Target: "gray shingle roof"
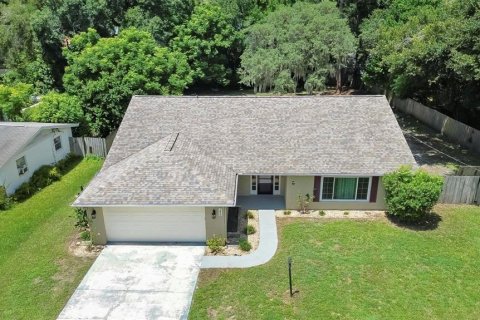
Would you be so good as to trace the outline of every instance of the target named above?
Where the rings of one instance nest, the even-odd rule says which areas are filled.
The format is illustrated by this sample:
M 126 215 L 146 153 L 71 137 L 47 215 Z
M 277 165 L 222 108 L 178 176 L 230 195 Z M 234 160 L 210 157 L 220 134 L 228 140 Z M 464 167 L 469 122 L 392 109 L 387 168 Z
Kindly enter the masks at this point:
M 63 124 L 47 123 L 25 122 L 0 122 L 0 167 L 4 165 L 7 161 L 21 150 L 26 145 L 43 129 L 48 129 L 77 126 L 77 124 Z
M 416 164 L 385 96 L 320 96 L 298 97 L 269 97 L 249 96 L 191 97 L 134 96 L 132 100 L 101 172 L 77 200 L 74 205 L 168 205 L 221 204 L 232 204 L 235 200 L 235 175 L 252 174 L 307 175 L 345 174 L 380 175 L 397 168 L 401 164 Z M 171 151 L 166 151 L 170 140 L 176 137 L 176 141 Z

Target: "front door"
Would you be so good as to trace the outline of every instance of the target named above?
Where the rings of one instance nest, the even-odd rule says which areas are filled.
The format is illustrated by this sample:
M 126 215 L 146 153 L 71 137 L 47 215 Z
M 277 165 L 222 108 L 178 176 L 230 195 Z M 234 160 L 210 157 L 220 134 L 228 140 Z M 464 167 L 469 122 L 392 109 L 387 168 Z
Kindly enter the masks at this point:
M 258 194 L 273 194 L 273 176 L 260 175 L 259 177 L 258 175 Z

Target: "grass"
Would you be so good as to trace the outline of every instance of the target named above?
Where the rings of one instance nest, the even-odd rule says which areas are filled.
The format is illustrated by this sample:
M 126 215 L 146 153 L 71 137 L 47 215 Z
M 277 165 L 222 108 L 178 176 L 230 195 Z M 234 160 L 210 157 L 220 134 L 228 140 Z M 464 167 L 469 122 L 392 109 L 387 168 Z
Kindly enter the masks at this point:
M 281 220 L 279 228 L 280 244 L 276 256 L 265 265 L 242 270 L 202 270 L 190 313 L 190 319 L 399 319 L 480 319 L 480 300 L 478 296 L 480 285 L 480 208 L 473 206 L 439 206 L 435 209 L 442 219 L 436 229 L 427 231 L 417 231 L 396 226 L 386 219 L 370 221 L 338 220 L 334 221 L 314 220 L 309 221 L 289 219 Z M 294 289 L 300 291 L 290 299 L 288 288 L 287 259 L 290 255 L 293 259 L 293 273 Z
M 47 187 L 27 200 L 0 214 L 0 319 L 55 319 L 93 261 L 92 258 L 81 258 L 70 255 L 68 251 L 68 246 L 74 235 L 74 212 L 70 206 L 79 190 L 80 186 L 85 186 L 101 166 L 102 162 L 96 159 L 86 159 L 81 162 L 57 182 Z

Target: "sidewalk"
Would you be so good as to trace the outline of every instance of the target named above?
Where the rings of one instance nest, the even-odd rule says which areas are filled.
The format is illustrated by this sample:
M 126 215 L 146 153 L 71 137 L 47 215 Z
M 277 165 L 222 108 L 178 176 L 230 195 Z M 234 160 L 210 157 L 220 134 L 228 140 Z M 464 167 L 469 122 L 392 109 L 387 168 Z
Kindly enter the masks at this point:
M 263 264 L 269 261 L 274 255 L 276 251 L 278 243 L 276 221 L 275 214 L 275 210 L 259 210 L 259 219 L 260 239 L 258 248 L 250 254 L 243 256 L 203 256 L 200 268 L 247 268 Z

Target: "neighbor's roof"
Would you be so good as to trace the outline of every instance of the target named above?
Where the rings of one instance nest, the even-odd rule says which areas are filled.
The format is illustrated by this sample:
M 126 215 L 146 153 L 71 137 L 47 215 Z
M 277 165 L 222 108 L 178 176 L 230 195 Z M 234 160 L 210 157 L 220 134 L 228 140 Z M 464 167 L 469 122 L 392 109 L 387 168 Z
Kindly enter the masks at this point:
M 9 159 L 15 155 L 25 146 L 32 141 L 39 132 L 44 129 L 50 129 L 70 127 L 75 127 L 79 124 L 69 124 L 47 123 L 25 122 L 0 122 L 0 167 L 4 165 Z
M 256 174 L 301 175 L 381 175 L 403 164 L 416 164 L 413 157 L 387 101 L 384 96 L 335 96 L 279 97 L 237 96 L 193 97 L 133 96 L 103 168 L 73 205 L 80 206 L 123 205 L 233 205 L 235 201 L 236 176 Z

